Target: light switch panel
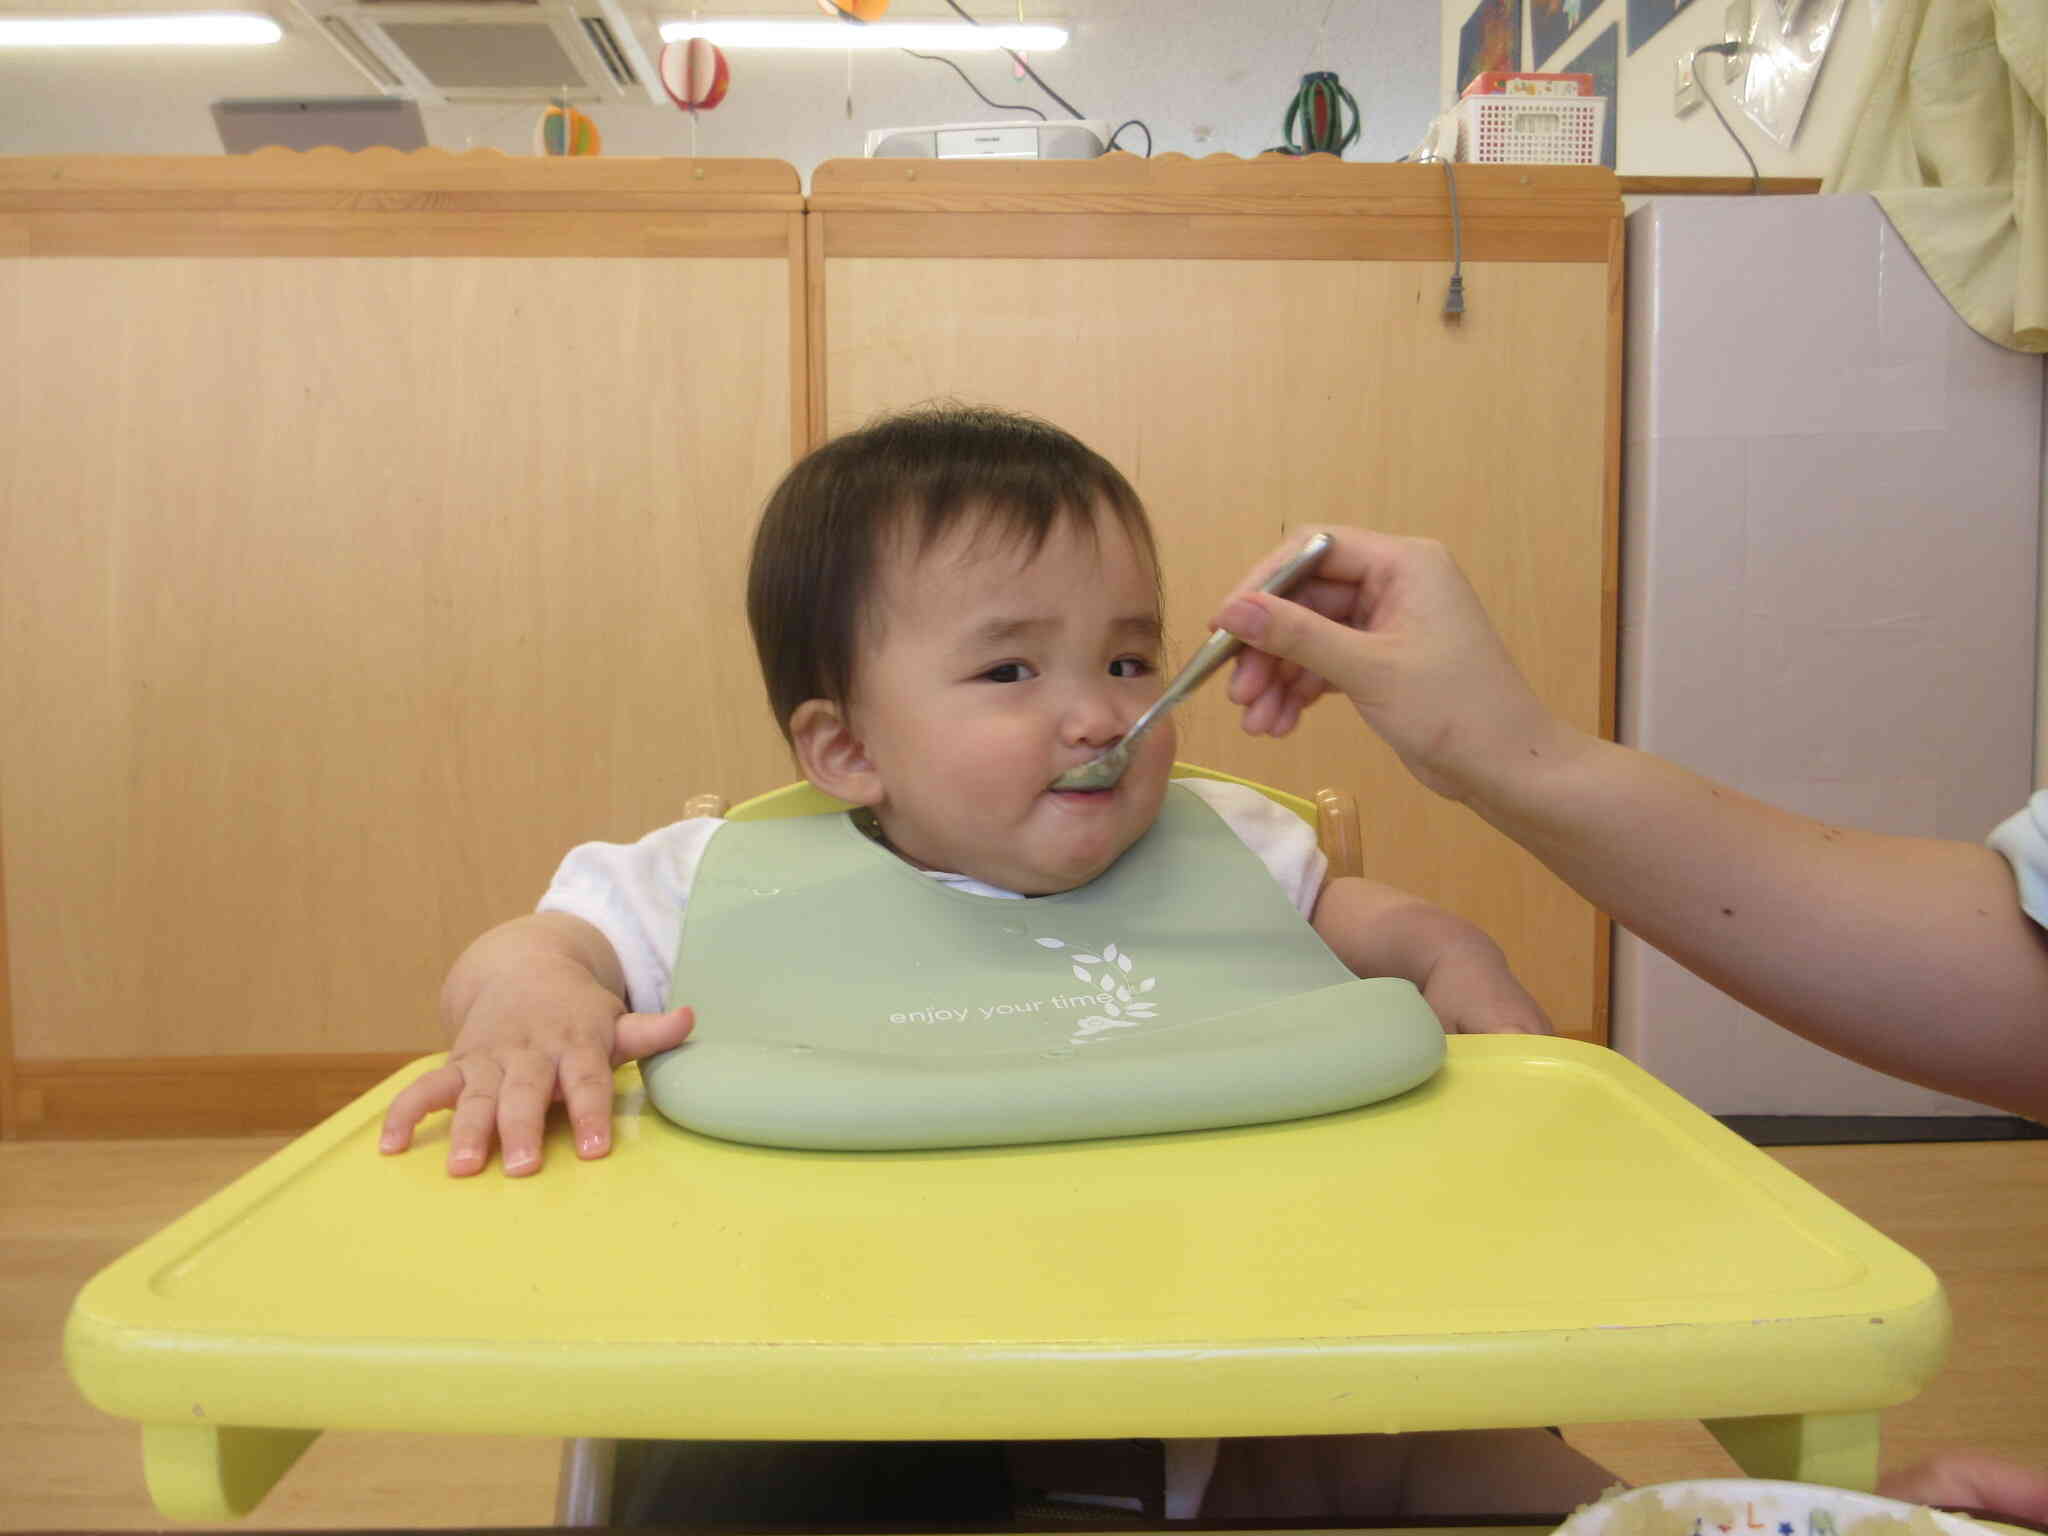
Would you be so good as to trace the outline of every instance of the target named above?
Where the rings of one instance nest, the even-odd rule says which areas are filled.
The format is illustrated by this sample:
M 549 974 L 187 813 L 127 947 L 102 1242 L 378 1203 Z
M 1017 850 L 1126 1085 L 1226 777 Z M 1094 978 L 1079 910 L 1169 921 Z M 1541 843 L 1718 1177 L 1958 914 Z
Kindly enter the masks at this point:
M 1737 45 L 1736 49 L 1725 57 L 1724 81 L 1731 83 L 1747 71 L 1747 52 L 1752 26 L 1751 0 L 1728 0 L 1724 13 L 1724 41 Z
M 1695 75 L 1693 54 L 1687 53 L 1676 58 L 1676 89 L 1673 115 L 1682 117 L 1699 107 L 1702 99 L 1700 87 Z

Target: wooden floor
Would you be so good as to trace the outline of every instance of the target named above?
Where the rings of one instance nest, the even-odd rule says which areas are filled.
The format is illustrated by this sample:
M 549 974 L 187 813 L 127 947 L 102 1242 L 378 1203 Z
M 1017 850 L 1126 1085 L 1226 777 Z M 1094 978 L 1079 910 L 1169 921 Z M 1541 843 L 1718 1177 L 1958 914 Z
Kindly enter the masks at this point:
M 168 1530 L 143 1491 L 136 1428 L 101 1416 L 79 1398 L 62 1369 L 58 1339 L 69 1301 L 93 1271 L 276 1149 L 277 1140 L 0 1144 L 0 1530 Z M 1926 1260 L 1941 1275 L 1955 1312 L 1956 1338 L 1948 1369 L 1921 1398 L 1886 1415 L 1886 1463 L 1906 1463 L 1942 1446 L 1971 1446 L 2048 1467 L 2048 1141 L 1790 1149 L 1777 1154 L 1785 1164 Z M 330 1433 L 318 1441 L 249 1523 L 255 1528 L 503 1526 L 550 1524 L 559 1445 L 550 1441 Z M 1733 1466 L 1697 1424 L 1567 1426 L 1568 1437 L 1631 1483 L 1731 1473 Z

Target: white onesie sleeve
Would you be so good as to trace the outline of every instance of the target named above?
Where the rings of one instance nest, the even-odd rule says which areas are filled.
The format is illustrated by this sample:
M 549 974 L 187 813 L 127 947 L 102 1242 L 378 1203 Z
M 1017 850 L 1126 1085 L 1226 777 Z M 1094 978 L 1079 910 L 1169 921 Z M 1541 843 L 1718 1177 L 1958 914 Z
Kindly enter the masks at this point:
M 698 817 L 667 825 L 628 845 L 592 842 L 575 847 L 564 859 L 536 910 L 570 914 L 595 926 L 613 946 L 625 976 L 628 1006 L 635 1012 L 664 1012 L 683 918 L 696 871 L 712 835 L 725 824 L 720 818 Z
M 2024 912 L 2038 924 L 2048 927 L 2048 789 L 2033 794 L 2027 805 L 2004 820 L 1986 841 L 2012 864 L 2016 877 L 2020 904 Z
M 693 878 L 708 842 L 723 822 L 715 818 L 694 818 L 662 827 L 631 844 L 586 843 L 568 853 L 536 910 L 567 913 L 591 924 L 613 945 L 625 976 L 629 1006 L 636 1012 L 664 1011 Z M 1203 799 L 1262 862 L 1305 920 L 1312 914 L 1328 867 L 1310 826 L 1254 789 L 1218 781 L 1178 780 Z M 935 874 L 935 878 L 987 895 L 1012 895 L 957 876 Z

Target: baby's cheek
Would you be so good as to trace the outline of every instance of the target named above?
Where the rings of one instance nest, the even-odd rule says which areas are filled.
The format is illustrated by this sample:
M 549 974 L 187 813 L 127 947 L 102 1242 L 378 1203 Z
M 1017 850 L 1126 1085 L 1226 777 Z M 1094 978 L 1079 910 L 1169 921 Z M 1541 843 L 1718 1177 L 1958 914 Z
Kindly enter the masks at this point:
M 1148 773 L 1156 776 L 1163 784 L 1178 754 L 1178 739 L 1176 726 L 1170 716 L 1140 740 L 1138 751 L 1138 766 Z

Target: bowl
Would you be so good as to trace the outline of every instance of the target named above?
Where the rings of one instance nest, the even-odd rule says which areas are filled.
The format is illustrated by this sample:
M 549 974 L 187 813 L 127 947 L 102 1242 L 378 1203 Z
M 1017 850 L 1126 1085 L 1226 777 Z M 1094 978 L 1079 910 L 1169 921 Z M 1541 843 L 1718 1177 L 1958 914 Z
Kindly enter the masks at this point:
M 1616 1492 L 1579 1509 L 1557 1530 L 1557 1536 L 2003 1536 L 1997 1528 L 1957 1515 L 1871 1494 L 1796 1482 L 1744 1479 L 1713 1479 L 1665 1483 Z

